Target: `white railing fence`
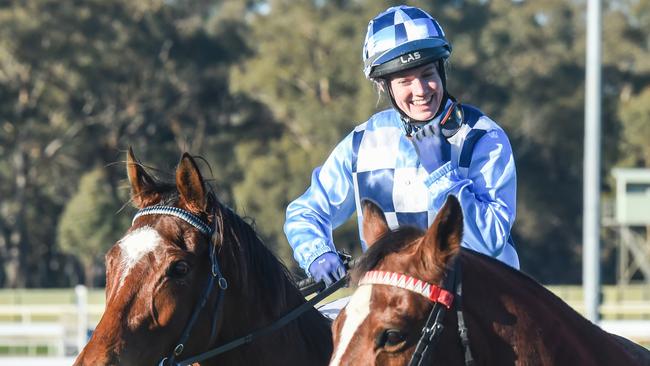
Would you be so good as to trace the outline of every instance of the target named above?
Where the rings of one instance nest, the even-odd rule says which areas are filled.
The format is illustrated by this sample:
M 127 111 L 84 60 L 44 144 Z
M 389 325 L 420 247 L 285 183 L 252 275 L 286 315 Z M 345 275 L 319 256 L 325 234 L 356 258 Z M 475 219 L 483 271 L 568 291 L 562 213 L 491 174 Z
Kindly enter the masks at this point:
M 21 354 L 32 356 L 38 355 L 61 356 L 77 354 L 86 344 L 90 334 L 104 311 L 104 304 L 89 304 L 88 299 L 88 291 L 86 287 L 80 285 L 75 288 L 75 302 L 68 304 L 0 304 L 0 350 L 4 355 Z
M 103 295 L 102 290 L 92 290 L 92 294 L 83 286 L 77 286 L 74 291 L 64 290 L 52 294 L 44 290 L 19 290 L 28 295 L 37 293 L 38 301 L 30 297 L 6 299 L 11 292 L 5 289 L 4 297 L 0 293 L 0 365 L 4 356 L 45 356 L 68 357 L 76 355 L 86 344 L 92 331 L 99 321 L 104 310 Z M 608 295 L 599 309 L 603 319 L 600 324 L 604 329 L 650 347 L 650 301 L 646 296 L 630 296 L 631 290 L 627 296 L 616 298 Z M 576 286 L 550 286 L 549 289 L 565 300 L 571 306 L 582 314 L 584 310 L 582 302 L 578 300 L 580 288 Z M 61 303 L 62 292 L 67 299 L 67 303 Z M 56 297 L 55 301 L 48 301 L 49 297 Z M 644 295 L 647 289 L 641 289 Z

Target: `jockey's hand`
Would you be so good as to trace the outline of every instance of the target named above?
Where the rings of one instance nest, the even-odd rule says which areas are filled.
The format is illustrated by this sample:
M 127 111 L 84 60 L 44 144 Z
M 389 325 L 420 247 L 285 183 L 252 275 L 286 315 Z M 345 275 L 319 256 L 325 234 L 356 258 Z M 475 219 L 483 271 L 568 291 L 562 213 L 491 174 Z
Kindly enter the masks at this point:
M 442 149 L 444 136 L 440 133 L 440 129 L 437 122 L 432 122 L 424 126 L 413 135 L 410 139 L 414 146 L 416 151 L 418 154 L 421 165 L 425 168 L 428 173 L 431 173 L 444 164 L 442 157 Z
M 309 273 L 317 282 L 323 281 L 327 287 L 328 287 L 336 281 L 344 277 L 346 273 L 346 270 L 338 254 L 331 252 L 326 252 L 315 259 L 309 267 Z

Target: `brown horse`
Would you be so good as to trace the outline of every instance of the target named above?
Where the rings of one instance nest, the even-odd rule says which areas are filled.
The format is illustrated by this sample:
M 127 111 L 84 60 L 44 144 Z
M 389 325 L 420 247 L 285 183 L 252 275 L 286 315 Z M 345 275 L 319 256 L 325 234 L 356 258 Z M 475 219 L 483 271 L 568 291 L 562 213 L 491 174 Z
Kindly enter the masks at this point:
M 132 190 L 132 201 L 140 209 L 126 235 L 112 247 L 106 255 L 107 278 L 106 293 L 106 309 L 89 342 L 78 357 L 74 365 L 139 365 L 174 364 L 270 325 L 305 302 L 286 269 L 262 243 L 250 225 L 228 208 L 220 204 L 203 179 L 194 159 L 184 153 L 177 169 L 175 183 L 161 183 L 148 174 L 129 149 L 127 160 L 127 171 Z M 332 348 L 330 322 L 313 308 L 271 334 L 258 337 L 253 341 L 196 364 L 209 365 L 312 365 L 327 364 Z
M 353 274 L 353 283 L 360 283 L 348 304 L 335 321 L 333 327 L 335 348 L 329 365 L 404 365 L 408 364 L 475 365 L 650 365 L 649 352 L 631 342 L 604 331 L 581 316 L 560 299 L 529 277 L 492 258 L 461 248 L 463 220 L 461 207 L 455 197 L 450 197 L 426 233 L 412 227 L 389 231 L 382 212 L 370 202 L 364 202 L 364 235 L 367 243 L 374 243 L 359 260 Z

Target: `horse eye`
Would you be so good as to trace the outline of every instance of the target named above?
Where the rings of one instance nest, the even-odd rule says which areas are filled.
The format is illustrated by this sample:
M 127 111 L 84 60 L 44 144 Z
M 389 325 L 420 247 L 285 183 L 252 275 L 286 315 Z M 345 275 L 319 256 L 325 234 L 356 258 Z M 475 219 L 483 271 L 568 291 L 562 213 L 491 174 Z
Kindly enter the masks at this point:
M 188 262 L 183 260 L 178 260 L 180 261 L 173 262 L 169 268 L 168 271 L 168 275 L 171 277 L 176 278 L 180 278 L 184 277 L 189 273 L 191 268 Z
M 404 342 L 406 338 L 406 334 L 396 329 L 386 329 L 380 336 L 377 342 L 379 346 L 386 347 L 394 347 L 398 346 Z

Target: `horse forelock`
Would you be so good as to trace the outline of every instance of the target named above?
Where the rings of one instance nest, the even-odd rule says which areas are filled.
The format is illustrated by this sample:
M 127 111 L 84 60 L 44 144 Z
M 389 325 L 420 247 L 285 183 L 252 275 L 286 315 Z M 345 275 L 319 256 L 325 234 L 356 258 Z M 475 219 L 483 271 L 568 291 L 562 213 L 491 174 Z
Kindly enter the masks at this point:
M 353 283 L 357 283 L 360 278 L 367 272 L 376 268 L 388 254 L 399 252 L 417 243 L 417 239 L 421 238 L 424 234 L 423 230 L 413 227 L 402 227 L 392 231 L 390 231 L 385 234 L 374 243 L 368 249 L 356 262 L 352 275 L 352 279 Z

